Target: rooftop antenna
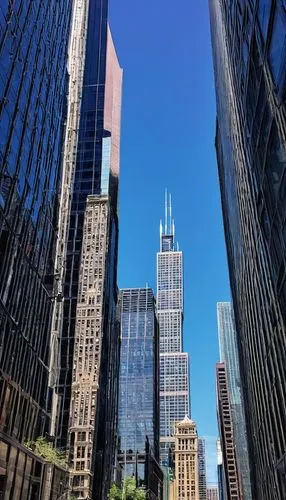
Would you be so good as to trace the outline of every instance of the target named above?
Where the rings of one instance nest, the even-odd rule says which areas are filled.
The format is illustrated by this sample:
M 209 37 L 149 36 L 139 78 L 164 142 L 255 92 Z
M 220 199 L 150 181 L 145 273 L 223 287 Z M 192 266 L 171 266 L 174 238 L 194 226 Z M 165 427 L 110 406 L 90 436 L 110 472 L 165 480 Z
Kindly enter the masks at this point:
M 165 234 L 167 234 L 167 219 L 168 205 L 167 188 L 165 188 Z
M 172 231 L 174 239 L 175 239 L 175 223 L 173 218 L 172 223 Z
M 172 231 L 172 202 L 171 195 L 169 192 L 169 233 L 173 232 Z
M 162 251 L 162 241 L 163 227 L 162 220 L 160 220 L 160 251 Z

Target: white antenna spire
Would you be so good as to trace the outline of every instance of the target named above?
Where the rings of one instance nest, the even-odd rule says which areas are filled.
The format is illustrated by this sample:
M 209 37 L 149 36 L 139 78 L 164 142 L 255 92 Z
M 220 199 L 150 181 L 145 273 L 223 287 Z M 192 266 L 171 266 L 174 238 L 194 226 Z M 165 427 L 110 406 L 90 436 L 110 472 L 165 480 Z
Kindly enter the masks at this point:
M 171 235 L 172 231 L 172 202 L 171 195 L 169 192 L 169 232 Z
M 172 223 L 172 233 L 175 240 L 175 223 L 173 218 Z
M 167 219 L 168 207 L 168 203 L 167 188 L 165 188 L 165 234 L 167 234 Z

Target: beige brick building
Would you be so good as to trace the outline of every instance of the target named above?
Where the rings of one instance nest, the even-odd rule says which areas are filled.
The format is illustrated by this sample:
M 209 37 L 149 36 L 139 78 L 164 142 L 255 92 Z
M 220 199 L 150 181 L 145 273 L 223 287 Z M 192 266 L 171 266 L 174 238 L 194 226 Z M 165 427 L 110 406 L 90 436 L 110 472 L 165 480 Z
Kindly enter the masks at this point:
M 175 494 L 174 496 L 176 500 L 199 500 L 199 489 L 198 466 L 198 439 L 196 427 L 196 424 L 186 416 L 184 420 L 175 425 Z

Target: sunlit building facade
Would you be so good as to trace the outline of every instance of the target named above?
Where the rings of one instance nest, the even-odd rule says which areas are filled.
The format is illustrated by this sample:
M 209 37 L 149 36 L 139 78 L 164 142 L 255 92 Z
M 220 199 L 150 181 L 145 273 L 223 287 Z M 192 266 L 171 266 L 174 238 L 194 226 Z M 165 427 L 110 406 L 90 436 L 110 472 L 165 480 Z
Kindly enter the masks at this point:
M 50 418 L 48 399 L 50 344 L 50 331 L 53 299 L 55 245 L 57 236 L 57 204 L 59 181 L 61 171 L 60 164 L 66 104 L 65 93 L 67 78 L 67 51 L 72 3 L 64 0 L 20 0 L 16 2 L 4 0 L 0 2 L 0 498 L 11 499 L 43 498 L 47 477 L 54 484 L 50 486 L 50 498 L 54 499 L 65 492 L 65 472 L 56 471 L 24 446 L 25 442 L 49 432 Z
M 243 500 L 252 500 L 250 478 L 250 474 L 248 453 L 243 398 L 241 391 L 241 381 L 238 356 L 237 341 L 237 335 L 235 329 L 232 305 L 230 302 L 218 302 L 217 307 L 218 335 L 219 341 L 220 361 L 225 363 L 228 383 L 229 395 L 232 417 L 234 438 L 236 453 L 238 471 Z
M 180 421 L 190 412 L 189 393 L 189 354 L 183 352 L 183 256 L 181 251 L 175 249 L 175 242 L 174 225 L 171 213 L 171 200 L 166 196 L 166 218 L 164 228 L 161 223 L 160 236 L 160 250 L 157 254 L 157 312 L 160 334 L 160 439 L 161 461 L 163 465 L 168 465 L 170 452 L 174 444 L 174 424 Z
M 118 461 L 121 468 L 123 477 L 135 476 L 139 486 L 144 485 L 152 494 L 151 498 L 158 499 L 162 498 L 163 475 L 159 465 L 159 333 L 155 308 L 155 300 L 153 292 L 150 288 L 120 290 L 118 305 L 118 320 L 120 327 L 121 348 L 120 357 L 119 392 L 118 419 L 119 450 Z
M 198 449 L 198 439 L 196 427 L 196 424 L 186 416 L 182 421 L 175 424 L 175 444 L 174 448 L 175 464 L 174 498 L 177 500 L 200 500 L 199 493 L 199 482 Z
M 207 489 L 207 500 L 219 500 L 218 493 L 218 487 L 216 486 L 208 486 Z
M 285 217 L 286 189 L 286 145 L 285 99 L 286 53 L 285 36 L 286 30 L 285 1 L 230 1 L 210 0 L 210 10 L 217 102 L 217 120 L 216 145 L 223 214 L 236 328 L 237 328 L 242 391 L 245 403 L 248 443 L 251 471 L 252 494 L 254 498 L 268 500 L 280 500 L 286 497 L 284 468 L 286 445 L 286 379 L 285 375 L 286 355 L 285 343 L 286 287 L 285 255 L 286 245 Z

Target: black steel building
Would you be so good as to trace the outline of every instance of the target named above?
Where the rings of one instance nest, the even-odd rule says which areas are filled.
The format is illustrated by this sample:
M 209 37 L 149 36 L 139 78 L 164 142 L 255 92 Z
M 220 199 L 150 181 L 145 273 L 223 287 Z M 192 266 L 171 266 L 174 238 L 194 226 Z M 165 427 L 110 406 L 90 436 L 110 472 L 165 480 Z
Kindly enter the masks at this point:
M 57 193 L 59 176 L 66 82 L 67 43 L 69 34 L 71 3 L 64 0 L 1 0 L 0 7 L 0 497 L 14 499 L 39 498 L 43 491 L 41 481 L 44 476 L 43 460 L 39 460 L 23 446 L 25 441 L 45 433 L 49 428 L 49 418 L 47 404 L 49 349 L 53 286 L 53 263 L 56 234 Z
M 254 0 L 210 0 L 210 11 L 217 100 L 217 120 L 216 145 L 224 224 L 239 350 L 243 392 L 245 401 L 253 496 L 257 500 L 280 500 L 286 498 L 284 458 L 286 450 L 286 338 L 285 330 L 286 308 L 286 273 L 285 269 L 286 245 L 286 125 L 285 121 L 286 31 L 286 1 Z

